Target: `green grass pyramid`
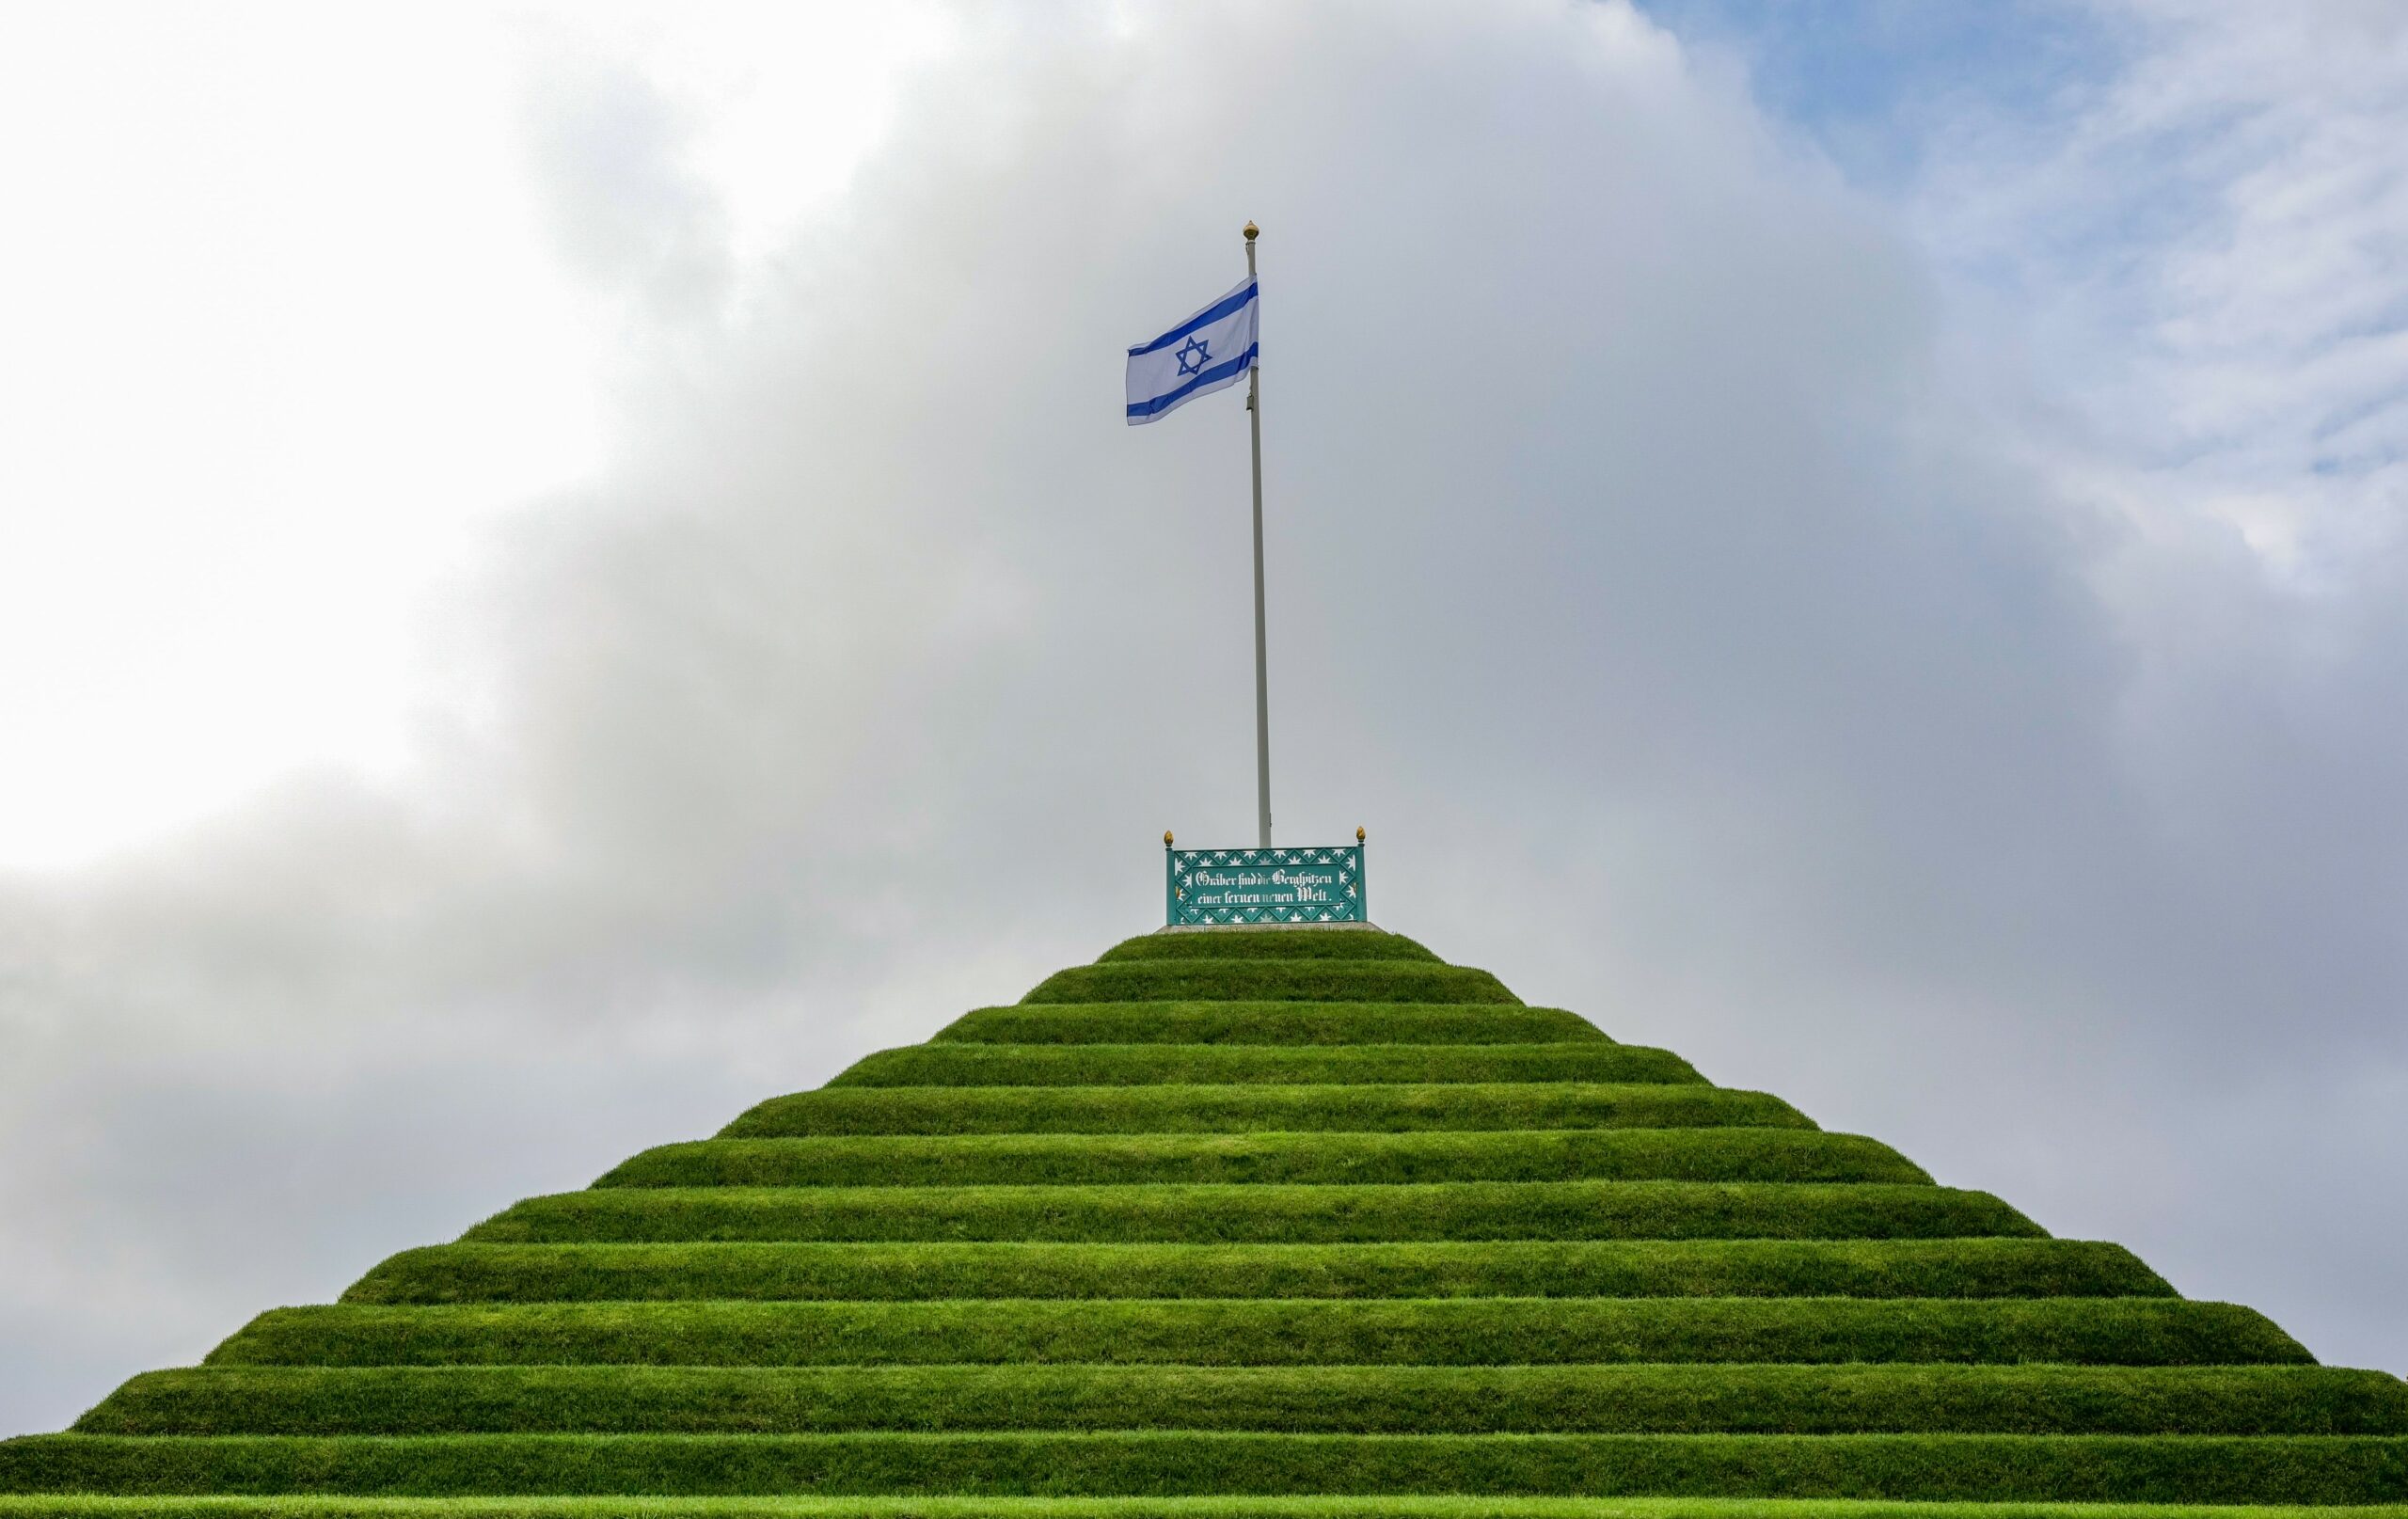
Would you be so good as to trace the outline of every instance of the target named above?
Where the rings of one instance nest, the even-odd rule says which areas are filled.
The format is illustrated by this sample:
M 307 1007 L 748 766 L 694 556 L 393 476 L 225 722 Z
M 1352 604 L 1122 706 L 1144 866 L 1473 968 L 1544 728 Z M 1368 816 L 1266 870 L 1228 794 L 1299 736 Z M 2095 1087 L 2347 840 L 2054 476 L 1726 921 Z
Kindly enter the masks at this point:
M 1618 1043 L 1570 1012 L 1525 1006 L 1496 979 L 1388 933 L 1320 929 L 1154 934 L 1045 981 L 1018 1005 L 973 1011 L 924 1044 L 872 1055 L 820 1090 L 767 1100 L 711 1139 L 645 1151 L 580 1192 L 523 1201 L 450 1243 L 393 1257 L 331 1305 L 265 1312 L 193 1368 L 137 1376 L 63 1433 L 0 1442 L 0 1513 L 762 1513 L 1075 1519 L 1367 1519 L 1928 1511 L 1897 1506 L 1956 1499 L 2032 1514 L 2057 1503 L 2370 1505 L 2408 1499 L 2408 1385 L 2378 1372 L 2329 1369 L 2249 1308 L 2187 1300 L 2117 1245 L 2052 1238 L 1997 1197 L 1945 1187 L 1878 1142 L 1824 1131 L 1775 1096 L 1712 1085 L 1672 1052 Z

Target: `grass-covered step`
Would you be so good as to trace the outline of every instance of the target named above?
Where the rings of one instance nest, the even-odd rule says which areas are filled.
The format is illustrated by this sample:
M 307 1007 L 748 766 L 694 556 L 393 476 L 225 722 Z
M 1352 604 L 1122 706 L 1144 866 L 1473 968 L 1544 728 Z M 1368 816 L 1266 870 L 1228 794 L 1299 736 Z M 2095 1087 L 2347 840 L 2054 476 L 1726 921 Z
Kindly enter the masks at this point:
M 1567 1010 L 1506 1005 L 1346 1004 L 1224 1002 L 1019 1005 L 974 1009 L 934 1035 L 935 1041 L 1006 1044 L 1456 1044 L 1612 1042 L 1595 1025 Z
M 1045 1134 L 857 1135 L 816 1138 L 705 1140 L 657 1147 L 626 1161 L 597 1181 L 596 1187 L 953 1185 L 1005 1184 L 1055 1185 L 1405 1183 L 1474 1180 L 1672 1179 L 1724 1181 L 1928 1182 L 1928 1175 L 1884 1144 L 1861 1136 L 1791 1128 L 1731 1129 L 1669 1129 L 1197 1134 Z
M 1199 957 L 1107 962 L 1058 971 L 1022 999 L 1030 1004 L 1226 1001 L 1268 1001 L 1519 1005 L 1519 1000 L 1489 972 L 1430 961 L 1281 958 L 1257 959 Z
M 2004 1502 L 1897 1502 L 1878 1500 L 1620 1497 L 1530 1497 L 1494 1495 L 1049 1497 L 848 1495 L 832 1495 L 453 1496 L 424 1498 L 341 1495 L 0 1495 L 0 1519 L 2337 1519 L 2328 1506 Z M 2408 1504 L 2353 1505 L 2347 1519 L 2408 1519 Z
M 1003 1045 L 947 1043 L 904 1047 L 873 1053 L 831 1081 L 830 1087 L 1254 1084 L 1291 1085 L 1433 1083 L 1697 1083 L 1703 1080 L 1687 1062 L 1667 1051 L 1606 1042 L 1553 1042 L 1507 1045 Z
M 730 1435 L 554 1435 L 124 1437 L 77 1434 L 34 1436 L 0 1444 L 0 1490 L 408 1494 L 1023 1494 L 1033 1495 L 1186 1494 L 1386 1494 L 1768 1495 L 2121 1501 L 2370 1503 L 2408 1499 L 2408 1439 L 2383 1436 L 1655 1435 L 1328 1435 L 1167 1432 L 1067 1433 Z
M 1493 1365 L 1630 1362 L 2048 1362 L 2086 1365 L 2252 1365 L 2310 1362 L 2305 1350 L 2263 1317 L 2238 1305 L 2167 1299 L 1560 1299 L 1403 1300 L 1000 1300 L 394 1305 L 343 1305 L 270 1310 L 210 1353 L 211 1365 L 791 1365 L 1065 1362 L 1220 1365 Z
M 1717 1088 L 1671 1052 L 1621 1045 L 1569 1011 L 1526 1006 L 1497 979 L 1375 931 L 1147 935 L 1044 982 L 1018 1005 L 973 1010 L 927 1045 L 871 1055 L 821 1091 L 766 1100 L 710 1139 L 645 1152 L 581 1193 L 526 1200 L 444 1244 L 387 1259 L 334 1305 L 261 1314 L 195 1368 L 136 1378 L 65 1434 L 0 1442 L 0 1518 L 517 1519 L 754 1514 L 829 1519 L 2169 1519 L 2197 1502 L 2376 1504 L 2408 1519 L 2408 1386 L 2380 1373 L 2330 1370 L 2246 1307 L 2188 1301 L 2117 1246 L 2052 1238 L 1994 1196 L 1945 1188 L 1875 1141 L 1825 1131 L 1771 1095 Z
M 2312 1367 L 2130 1368 L 1952 1365 L 1199 1368 L 1037 1365 L 998 1367 L 210 1367 L 152 1372 L 132 1380 L 77 1422 L 75 1432 L 104 1434 L 792 1433 L 843 1431 L 1199 1430 L 1311 1433 L 1538 1432 L 2408 1434 L 2408 1385 L 2384 1373 Z
M 849 1087 L 816 1090 L 768 1100 L 725 1127 L 719 1138 L 799 1137 L 873 1134 L 1239 1132 L 1335 1131 L 1373 1131 L 1708 1127 L 1815 1127 L 1801 1113 L 1770 1094 L 1694 1084 L 1513 1084 L 1030 1087 Z
M 526 1199 L 467 1232 L 467 1240 L 500 1242 L 736 1241 L 974 1241 L 1319 1242 L 1436 1240 L 1740 1239 L 1926 1239 L 2042 1235 L 2038 1226 L 1991 1194 L 1917 1184 L 1706 1183 L 1656 1181 L 1331 1185 L 597 1189 Z
M 1431 950 L 1402 935 L 1355 928 L 1229 928 L 1202 931 L 1149 934 L 1127 940 L 1099 957 L 1098 963 L 1231 958 L 1344 960 L 1400 960 L 1443 963 Z
M 455 1244 L 409 1250 L 382 1263 L 342 1295 L 345 1303 L 750 1300 L 922 1300 L 965 1298 L 1380 1298 L 1592 1296 L 1939 1297 L 2171 1296 L 2174 1290 L 2126 1249 L 2106 1242 L 2010 1238 L 1929 1241 L 1540 1242 L 1309 1244 L 813 1243 Z

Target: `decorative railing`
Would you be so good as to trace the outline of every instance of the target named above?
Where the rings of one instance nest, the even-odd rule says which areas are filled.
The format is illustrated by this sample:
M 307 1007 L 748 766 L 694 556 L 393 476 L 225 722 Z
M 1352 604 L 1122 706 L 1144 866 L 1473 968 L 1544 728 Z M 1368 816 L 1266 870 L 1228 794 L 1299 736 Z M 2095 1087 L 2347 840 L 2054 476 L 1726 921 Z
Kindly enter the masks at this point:
M 1361 830 L 1352 846 L 1182 850 L 1175 847 L 1172 834 L 1164 833 L 1166 917 L 1170 926 L 1224 926 L 1369 922 Z

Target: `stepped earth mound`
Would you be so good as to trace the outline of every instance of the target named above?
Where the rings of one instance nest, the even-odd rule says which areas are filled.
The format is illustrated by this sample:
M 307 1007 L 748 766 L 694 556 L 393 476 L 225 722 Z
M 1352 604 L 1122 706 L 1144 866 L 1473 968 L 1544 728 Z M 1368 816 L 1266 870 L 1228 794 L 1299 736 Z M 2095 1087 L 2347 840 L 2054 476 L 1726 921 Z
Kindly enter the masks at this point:
M 1713 1086 L 1672 1052 L 1620 1044 L 1571 1012 L 1525 1006 L 1496 978 L 1376 930 L 1221 930 L 1141 937 L 912 1047 L 872 1055 L 820 1090 L 766 1100 L 711 1139 L 641 1153 L 583 1192 L 525 1200 L 448 1243 L 393 1257 L 331 1305 L 265 1312 L 193 1368 L 138 1375 L 63 1433 L 0 1442 L 0 1512 L 763 1513 L 1071 1519 L 1352 1519 L 1920 1512 L 1948 1499 L 2029 1515 L 2063 1503 L 2376 1505 L 2408 1499 L 2408 1385 L 2378 1372 L 2329 1369 L 2249 1308 L 2189 1300 L 2115 1244 L 2053 1239 L 1996 1196 L 1946 1187 L 1879 1142 L 1824 1131 L 1776 1096 Z

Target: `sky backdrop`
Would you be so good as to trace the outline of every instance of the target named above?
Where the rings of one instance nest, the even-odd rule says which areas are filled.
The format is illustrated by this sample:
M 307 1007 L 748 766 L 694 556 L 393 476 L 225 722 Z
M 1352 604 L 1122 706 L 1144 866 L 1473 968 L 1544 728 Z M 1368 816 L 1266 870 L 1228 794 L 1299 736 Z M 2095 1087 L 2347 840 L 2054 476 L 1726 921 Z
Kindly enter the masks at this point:
M 1254 810 L 1244 416 L 1231 392 L 1133 432 L 1120 421 L 1120 353 L 1235 281 L 1244 220 L 1260 222 L 1275 815 L 1286 841 L 1369 835 L 1375 917 L 1547 1003 L 1899 1147 L 1948 1183 L 1997 1191 L 2054 1232 L 2129 1242 L 2186 1293 L 2260 1306 L 2329 1361 L 2408 1371 L 2408 14 L 2389 0 L 2158 0 L 1074 4 L 1023 6 L 14 8 L 0 20 L 0 1433 L 60 1427 L 135 1369 L 194 1360 L 261 1307 L 328 1299 L 374 1262 L 933 1030 L 1157 921 L 1159 835 L 1243 843 Z

